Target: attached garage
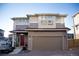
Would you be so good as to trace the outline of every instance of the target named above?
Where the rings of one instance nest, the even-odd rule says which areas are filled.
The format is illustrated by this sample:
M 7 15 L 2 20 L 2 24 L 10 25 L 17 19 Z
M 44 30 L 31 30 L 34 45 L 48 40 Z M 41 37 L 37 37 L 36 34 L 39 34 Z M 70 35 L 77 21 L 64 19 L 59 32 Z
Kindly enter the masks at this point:
M 48 36 L 33 36 L 32 40 L 33 38 L 33 44 L 32 42 L 33 48 L 33 50 L 50 50 L 48 49 L 53 50 L 61 50 L 62 48 L 62 37 L 58 37 Z
M 43 51 L 48 50 L 62 50 L 67 49 L 68 45 L 67 47 L 67 36 L 65 35 L 67 35 L 66 31 L 55 30 L 49 31 L 51 30 L 48 30 L 44 31 L 46 30 L 42 31 L 44 30 L 39 31 L 35 30 L 30 30 L 32 31 L 28 31 L 28 50 L 45 50 Z

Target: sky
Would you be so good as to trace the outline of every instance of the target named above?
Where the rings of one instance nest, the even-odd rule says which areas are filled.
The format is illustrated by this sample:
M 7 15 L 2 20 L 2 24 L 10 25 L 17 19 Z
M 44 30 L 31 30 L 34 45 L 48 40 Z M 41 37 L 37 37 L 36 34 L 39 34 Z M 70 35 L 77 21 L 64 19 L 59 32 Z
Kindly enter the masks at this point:
M 79 4 L 77 3 L 13 3 L 15 4 L 11 3 L 0 3 L 0 29 L 3 29 L 5 31 L 4 36 L 7 37 L 9 37 L 7 36 L 11 33 L 8 31 L 12 31 L 13 29 L 13 21 L 10 19 L 13 17 L 26 17 L 27 14 L 44 13 L 56 13 L 63 14 L 67 14 L 67 17 L 65 19 L 65 26 L 71 29 L 73 29 L 72 25 L 73 27 L 73 21 L 72 16 L 79 11 Z M 69 33 L 73 33 L 73 30 L 70 30 Z

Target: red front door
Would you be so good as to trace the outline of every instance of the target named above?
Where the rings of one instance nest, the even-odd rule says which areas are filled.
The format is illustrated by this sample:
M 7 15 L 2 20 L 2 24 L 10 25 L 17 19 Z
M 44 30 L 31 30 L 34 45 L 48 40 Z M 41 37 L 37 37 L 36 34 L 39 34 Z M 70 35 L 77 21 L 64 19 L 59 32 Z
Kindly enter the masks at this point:
M 24 46 L 24 35 L 22 33 L 20 36 L 20 46 Z

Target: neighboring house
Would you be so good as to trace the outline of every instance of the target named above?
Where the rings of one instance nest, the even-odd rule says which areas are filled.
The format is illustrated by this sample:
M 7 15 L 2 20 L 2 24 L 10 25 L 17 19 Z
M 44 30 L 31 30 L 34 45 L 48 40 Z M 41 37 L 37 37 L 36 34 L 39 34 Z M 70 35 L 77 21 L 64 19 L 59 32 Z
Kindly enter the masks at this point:
M 61 14 L 36 14 L 32 15 L 27 15 L 27 17 L 15 17 L 11 19 L 14 21 L 14 30 L 10 32 L 13 32 L 14 36 L 13 37 L 13 41 L 17 44 L 14 46 L 24 47 L 28 46 L 27 49 L 30 50 L 63 50 L 68 48 L 67 41 L 67 30 L 69 30 L 69 29 L 65 27 L 64 20 L 67 15 Z
M 70 33 L 68 33 L 67 36 L 68 36 L 68 40 L 73 40 L 74 38 L 74 34 Z
M 0 53 L 2 51 L 6 51 L 7 49 L 7 52 L 12 50 L 11 47 L 13 47 L 9 45 L 11 45 L 11 43 L 8 38 L 4 37 L 4 30 L 0 29 Z
M 4 37 L 4 30 L 0 29 L 0 37 Z
M 74 32 L 74 39 L 79 39 L 79 12 L 74 15 L 73 16 L 73 20 Z
M 4 30 L 0 29 L 0 40 L 4 39 Z

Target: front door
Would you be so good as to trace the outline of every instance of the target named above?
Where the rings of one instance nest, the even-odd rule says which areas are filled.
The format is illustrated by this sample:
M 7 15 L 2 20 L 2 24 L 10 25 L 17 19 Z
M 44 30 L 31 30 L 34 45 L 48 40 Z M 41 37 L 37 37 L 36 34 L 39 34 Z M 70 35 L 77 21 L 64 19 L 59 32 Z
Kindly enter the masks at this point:
M 25 37 L 24 39 L 24 34 L 20 34 L 20 46 L 24 46 L 24 41 Z

